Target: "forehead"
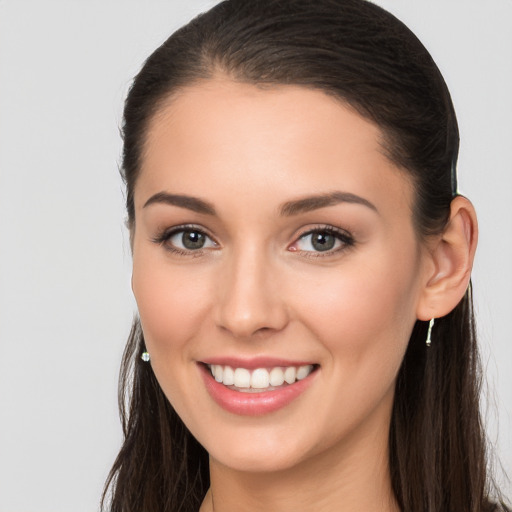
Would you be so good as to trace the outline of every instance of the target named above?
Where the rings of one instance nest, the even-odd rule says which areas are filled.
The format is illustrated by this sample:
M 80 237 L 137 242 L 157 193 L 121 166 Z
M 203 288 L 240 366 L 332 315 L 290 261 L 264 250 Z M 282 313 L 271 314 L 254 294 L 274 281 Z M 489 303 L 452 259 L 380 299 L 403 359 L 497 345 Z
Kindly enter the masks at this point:
M 386 156 L 382 146 L 382 133 L 378 127 L 335 98 L 320 91 L 298 86 L 277 86 L 266 88 L 224 79 L 214 79 L 189 86 L 170 97 L 153 117 L 148 128 L 139 182 L 136 188 L 136 203 L 149 194 L 161 191 L 211 196 L 217 194 L 220 200 L 234 194 L 248 198 L 257 190 L 266 203 L 281 199 L 340 188 L 361 195 L 382 196 L 383 191 L 393 199 L 411 199 L 411 182 Z

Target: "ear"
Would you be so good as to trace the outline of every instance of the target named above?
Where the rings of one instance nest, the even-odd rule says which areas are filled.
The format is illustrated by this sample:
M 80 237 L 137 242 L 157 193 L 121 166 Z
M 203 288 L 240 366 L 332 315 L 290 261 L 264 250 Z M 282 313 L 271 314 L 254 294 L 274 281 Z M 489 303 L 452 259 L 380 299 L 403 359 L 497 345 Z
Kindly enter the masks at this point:
M 444 316 L 453 310 L 463 297 L 468 287 L 478 238 L 478 228 L 475 210 L 470 201 L 462 196 L 458 196 L 452 200 L 450 218 L 442 234 L 438 236 L 429 248 L 428 263 L 423 288 L 417 308 L 417 318 L 421 320 L 428 320 Z

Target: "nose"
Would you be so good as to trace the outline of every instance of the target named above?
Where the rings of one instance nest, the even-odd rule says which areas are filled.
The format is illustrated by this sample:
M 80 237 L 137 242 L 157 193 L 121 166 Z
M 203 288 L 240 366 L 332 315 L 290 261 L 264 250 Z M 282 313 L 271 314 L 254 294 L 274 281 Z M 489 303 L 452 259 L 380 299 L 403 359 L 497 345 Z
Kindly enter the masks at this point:
M 216 322 L 221 329 L 227 331 L 236 338 L 249 338 L 258 334 L 277 332 L 285 328 L 289 321 L 288 311 L 284 299 L 275 267 L 272 263 L 271 258 L 266 258 L 264 254 L 256 248 L 252 249 L 247 248 L 227 260 L 223 269 L 218 275 L 218 288 L 216 310 Z

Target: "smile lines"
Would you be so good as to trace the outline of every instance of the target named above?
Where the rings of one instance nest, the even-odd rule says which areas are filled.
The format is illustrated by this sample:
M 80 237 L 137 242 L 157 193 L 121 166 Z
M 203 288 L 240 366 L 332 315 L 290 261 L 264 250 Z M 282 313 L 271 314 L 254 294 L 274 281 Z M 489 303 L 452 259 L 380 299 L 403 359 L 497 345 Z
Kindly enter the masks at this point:
M 260 390 L 267 390 L 287 384 L 292 384 L 297 381 L 306 378 L 314 369 L 314 365 L 307 365 L 296 367 L 292 366 L 288 367 L 275 367 L 269 370 L 265 368 L 258 368 L 251 371 L 245 368 L 234 368 L 227 366 L 212 364 L 214 365 L 207 365 L 212 375 L 216 381 L 227 386 L 233 386 L 241 391 Z

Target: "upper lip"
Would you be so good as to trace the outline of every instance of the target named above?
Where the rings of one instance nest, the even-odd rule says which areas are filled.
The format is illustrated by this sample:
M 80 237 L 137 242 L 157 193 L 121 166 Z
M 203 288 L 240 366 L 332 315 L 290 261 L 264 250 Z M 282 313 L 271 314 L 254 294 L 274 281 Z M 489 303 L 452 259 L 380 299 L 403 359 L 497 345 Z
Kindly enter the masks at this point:
M 207 365 L 216 365 L 229 366 L 233 368 L 244 368 L 250 370 L 260 368 L 287 367 L 296 367 L 316 364 L 308 360 L 294 360 L 275 357 L 261 356 L 248 358 L 216 356 L 202 360 L 200 362 Z

